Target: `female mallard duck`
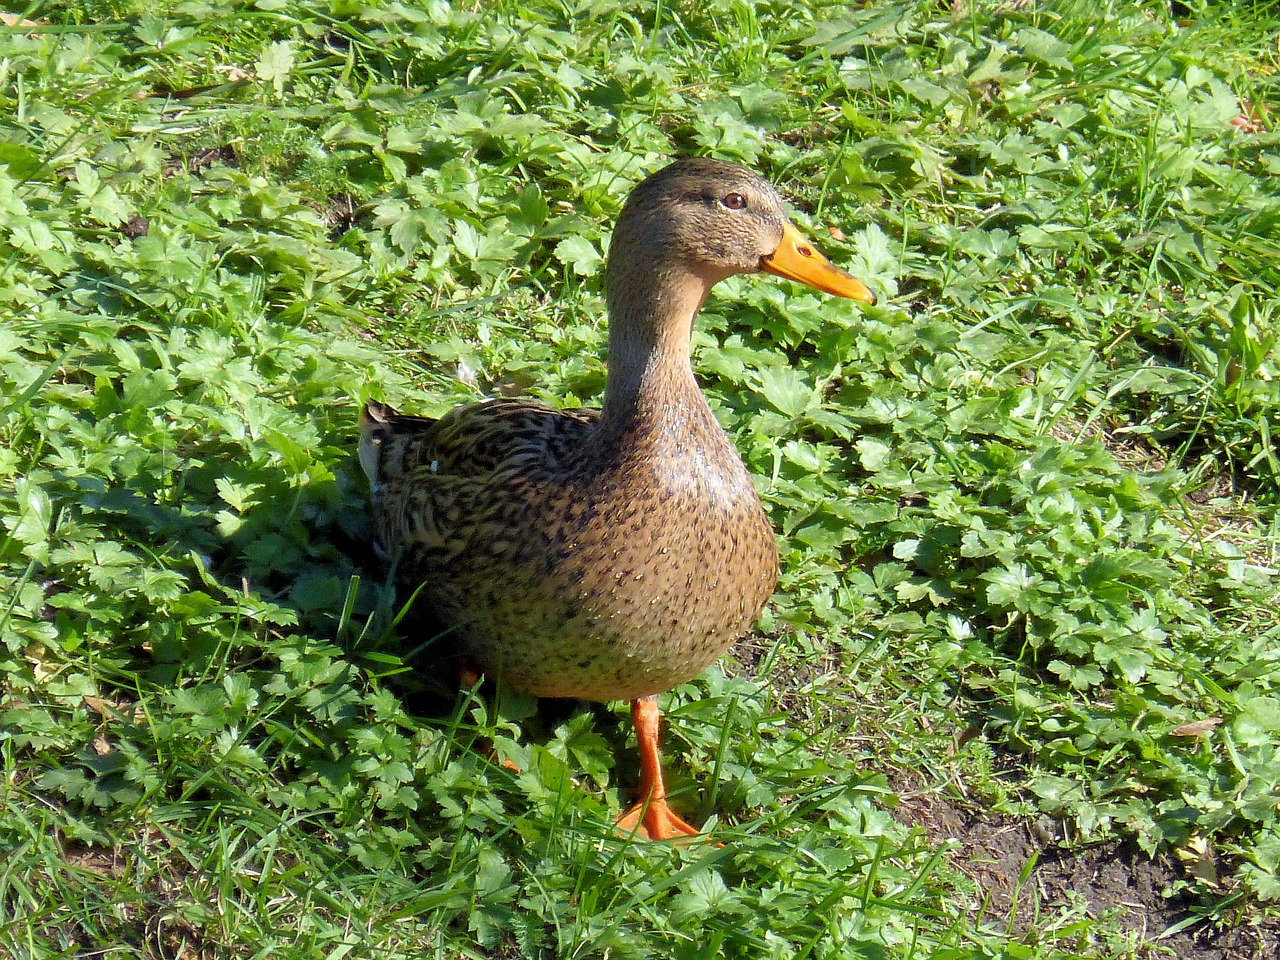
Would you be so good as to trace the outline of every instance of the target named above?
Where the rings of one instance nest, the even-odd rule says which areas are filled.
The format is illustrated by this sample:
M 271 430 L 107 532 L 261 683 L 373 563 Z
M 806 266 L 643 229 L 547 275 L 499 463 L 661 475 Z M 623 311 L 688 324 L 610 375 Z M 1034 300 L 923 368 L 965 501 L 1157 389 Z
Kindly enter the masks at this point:
M 777 190 L 744 168 L 711 159 L 680 159 L 642 182 L 627 200 L 613 235 L 605 278 L 609 316 L 608 375 L 602 410 L 557 410 L 524 400 L 502 399 L 455 408 L 438 420 L 404 416 L 379 402 L 366 405 L 361 424 L 360 459 L 371 480 L 373 513 L 379 546 L 395 559 L 398 581 L 415 590 L 451 626 L 470 662 L 512 688 L 539 696 L 631 701 L 642 766 L 638 803 L 618 820 L 619 829 L 662 839 L 698 833 L 668 808 L 659 760 L 657 695 L 703 671 L 751 627 L 776 585 L 776 538 L 742 461 L 711 411 L 696 382 L 688 359 L 692 324 L 712 285 L 732 275 L 766 271 L 839 296 L 875 303 L 867 287 L 823 258 L 787 218 Z

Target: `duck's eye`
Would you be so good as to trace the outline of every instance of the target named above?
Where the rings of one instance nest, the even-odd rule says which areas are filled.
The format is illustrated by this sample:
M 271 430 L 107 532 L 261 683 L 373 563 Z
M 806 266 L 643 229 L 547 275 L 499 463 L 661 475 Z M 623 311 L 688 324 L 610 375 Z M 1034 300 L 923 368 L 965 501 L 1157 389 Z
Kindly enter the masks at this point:
M 747 199 L 741 193 L 729 193 L 721 199 L 721 204 L 730 209 L 737 210 L 744 209 L 747 205 Z

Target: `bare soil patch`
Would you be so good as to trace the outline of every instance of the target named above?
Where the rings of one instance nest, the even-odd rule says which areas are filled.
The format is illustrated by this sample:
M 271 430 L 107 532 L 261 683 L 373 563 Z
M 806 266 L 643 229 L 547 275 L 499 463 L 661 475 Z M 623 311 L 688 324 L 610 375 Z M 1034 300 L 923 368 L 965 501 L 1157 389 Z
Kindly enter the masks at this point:
M 1068 909 L 1083 910 L 1089 917 L 1110 917 L 1120 930 L 1138 940 L 1137 958 L 1177 957 L 1181 960 L 1272 960 L 1280 955 L 1280 917 L 1265 916 L 1255 907 L 1246 907 L 1228 921 L 1192 920 L 1200 903 L 1182 893 L 1170 894 L 1183 872 L 1168 856 L 1148 857 L 1131 842 L 1113 841 L 1073 849 L 1057 842 L 1056 825 L 963 808 L 934 793 L 903 791 L 897 817 L 921 828 L 932 842 L 961 841 L 950 857 L 952 865 L 976 882 L 986 901 L 980 915 L 985 921 L 1007 922 L 1029 939 L 1037 938 L 1046 918 Z

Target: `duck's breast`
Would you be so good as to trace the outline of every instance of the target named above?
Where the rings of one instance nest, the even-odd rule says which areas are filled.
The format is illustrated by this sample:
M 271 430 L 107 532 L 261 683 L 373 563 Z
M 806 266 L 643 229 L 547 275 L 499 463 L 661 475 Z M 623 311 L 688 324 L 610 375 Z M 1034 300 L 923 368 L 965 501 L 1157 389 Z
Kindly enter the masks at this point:
M 475 658 L 517 687 L 542 696 L 570 696 L 601 700 L 632 699 L 665 690 L 694 676 L 721 656 L 730 644 L 748 631 L 777 583 L 776 540 L 750 478 L 728 439 L 716 425 L 711 436 L 688 439 L 673 450 L 663 437 L 633 437 L 634 448 L 582 460 L 567 476 L 525 477 L 518 483 L 527 540 L 503 548 L 522 555 L 519 586 L 501 584 L 496 567 L 473 600 L 469 645 Z

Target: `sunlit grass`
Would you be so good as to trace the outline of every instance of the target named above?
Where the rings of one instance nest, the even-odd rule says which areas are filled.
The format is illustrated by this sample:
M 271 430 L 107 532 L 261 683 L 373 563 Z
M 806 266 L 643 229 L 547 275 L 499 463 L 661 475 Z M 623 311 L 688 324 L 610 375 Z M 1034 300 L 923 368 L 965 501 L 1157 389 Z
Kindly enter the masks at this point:
M 106 3 L 29 11 L 38 26 L 0 29 L 0 132 L 0 762 L 0 953 L 43 958 L 122 950 L 145 956 L 731 957 L 1113 957 L 1138 950 L 1111 920 L 1052 904 L 1034 924 L 981 912 L 985 892 L 963 874 L 964 842 L 941 847 L 894 812 L 907 791 L 1053 823 L 1060 837 L 1130 840 L 1187 865 L 1178 888 L 1211 919 L 1261 918 L 1280 891 L 1280 662 L 1275 615 L 1277 181 L 1274 14 L 1267 5 L 1207 7 L 1179 26 L 1163 4 L 920 2 L 866 5 L 554 5 L 172 8 Z M 666 746 L 675 801 L 725 845 L 630 845 L 610 828 L 634 778 L 624 705 L 573 710 L 489 692 L 465 696 L 392 590 L 372 554 L 353 436 L 360 400 L 374 396 L 426 414 L 497 392 L 523 391 L 565 405 L 597 402 L 604 382 L 602 275 L 609 226 L 633 183 L 680 151 L 747 162 L 778 183 L 819 245 L 884 295 L 870 312 L 756 277 L 718 286 L 695 332 L 695 369 L 760 484 L 784 553 L 779 596 L 737 658 L 666 697 Z

